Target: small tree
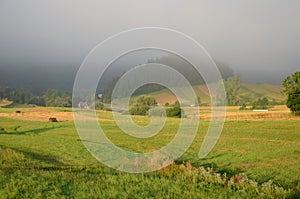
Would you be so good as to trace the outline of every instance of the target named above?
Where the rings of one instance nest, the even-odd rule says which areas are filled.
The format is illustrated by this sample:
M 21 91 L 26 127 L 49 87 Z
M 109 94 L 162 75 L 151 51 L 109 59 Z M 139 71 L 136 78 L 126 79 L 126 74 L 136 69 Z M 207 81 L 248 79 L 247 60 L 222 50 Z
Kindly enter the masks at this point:
M 179 117 L 179 118 L 183 115 L 183 111 L 180 107 L 176 106 L 171 108 L 170 108 L 166 110 L 166 113 L 167 117 Z
M 237 105 L 238 103 L 238 98 L 240 86 L 241 82 L 240 77 L 236 76 L 231 76 L 233 77 L 230 77 L 226 80 L 224 80 L 224 84 L 226 92 L 227 101 L 227 105 Z
M 200 96 L 197 96 L 196 100 L 195 98 L 195 106 L 200 106 L 201 102 Z
M 178 100 L 176 102 L 175 100 L 174 107 L 180 107 L 180 104 Z
M 287 94 L 287 99 L 286 104 L 289 109 L 294 113 L 297 115 L 300 115 L 300 71 L 298 72 L 296 72 L 290 76 L 289 76 L 284 80 L 282 86 L 283 84 L 284 90 L 281 92 L 284 93 L 286 96 Z

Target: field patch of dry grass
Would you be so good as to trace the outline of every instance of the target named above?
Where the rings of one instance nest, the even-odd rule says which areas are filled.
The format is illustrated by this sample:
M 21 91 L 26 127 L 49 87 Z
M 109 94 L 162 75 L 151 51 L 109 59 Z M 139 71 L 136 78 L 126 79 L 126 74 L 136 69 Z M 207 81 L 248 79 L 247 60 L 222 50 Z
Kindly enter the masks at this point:
M 10 112 L 4 112 L 4 113 L 0 111 L 0 117 L 5 117 L 15 119 L 25 120 L 32 121 L 49 121 L 47 120 L 51 117 L 57 118 L 58 121 L 72 121 L 73 119 L 73 117 L 72 112 L 62 112 L 54 110 L 50 110 L 42 107 L 37 107 L 33 108 L 15 108 L 11 109 L 14 111 Z M 20 111 L 20 113 L 15 112 L 17 111 Z

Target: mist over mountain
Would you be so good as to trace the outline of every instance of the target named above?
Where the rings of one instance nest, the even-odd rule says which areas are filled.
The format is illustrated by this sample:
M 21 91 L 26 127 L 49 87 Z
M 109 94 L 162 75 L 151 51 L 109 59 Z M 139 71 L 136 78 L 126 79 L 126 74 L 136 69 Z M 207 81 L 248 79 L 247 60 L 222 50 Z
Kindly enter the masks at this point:
M 37 95 L 41 95 L 46 92 L 47 89 L 52 88 L 62 91 L 72 92 L 73 83 L 77 72 L 77 68 L 72 67 L 50 68 L 28 67 L 10 67 L 5 67 L 1 68 L 0 73 L 0 85 L 3 87 L 8 87 L 13 89 L 20 88 L 24 88 L 30 92 Z
M 243 82 L 252 83 L 265 83 L 280 84 L 285 77 L 300 69 L 300 25 L 299 21 L 300 15 L 300 2 L 292 0 L 287 1 L 275 0 L 267 0 L 263 2 L 257 0 L 244 2 L 232 0 L 222 2 L 210 1 L 192 1 L 188 2 L 171 0 L 161 1 L 157 0 L 146 2 L 137 0 L 127 1 L 122 0 L 100 1 L 89 3 L 83 0 L 73 1 L 44 1 L 30 0 L 26 1 L 2 0 L 0 4 L 0 86 L 5 87 L 24 87 L 35 93 L 43 92 L 48 88 L 55 88 L 71 92 L 76 73 L 84 59 L 95 46 L 111 36 L 132 28 L 151 27 L 159 27 L 173 29 L 181 32 L 191 37 L 205 48 L 214 59 L 229 66 L 234 72 L 240 75 Z M 129 61 L 124 60 L 119 63 L 121 70 L 114 70 L 113 75 L 120 75 L 133 65 L 146 63 L 150 57 L 133 58 Z M 109 76 L 105 76 L 106 82 L 109 81 Z M 155 10 L 155 14 L 148 11 Z M 153 59 L 161 56 L 152 56 Z
M 7 65 L 10 67 L 2 67 L 0 75 L 0 85 L 3 87 L 18 88 L 22 87 L 34 94 L 40 95 L 44 93 L 47 89 L 52 88 L 62 91 L 72 92 L 74 81 L 79 68 L 79 66 L 75 67 L 74 66 L 64 67 L 47 67 L 27 66 L 19 67 Z M 116 83 L 116 80 L 126 72 L 135 67 L 142 64 L 155 63 L 163 64 L 171 67 L 179 72 L 193 85 L 197 85 L 205 83 L 198 71 L 188 62 L 176 55 L 161 51 L 153 50 L 144 50 L 140 52 L 138 51 L 133 52 L 121 57 L 113 62 L 105 71 L 99 82 L 99 85 L 97 91 L 103 93 L 112 82 Z M 224 79 L 234 75 L 234 70 L 224 63 L 220 62 L 216 62 L 221 74 Z

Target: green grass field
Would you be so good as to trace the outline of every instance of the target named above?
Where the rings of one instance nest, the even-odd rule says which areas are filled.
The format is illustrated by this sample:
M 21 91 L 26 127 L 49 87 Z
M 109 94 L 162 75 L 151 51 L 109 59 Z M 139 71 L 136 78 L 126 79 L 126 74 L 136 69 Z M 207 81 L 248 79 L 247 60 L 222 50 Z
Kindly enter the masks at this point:
M 221 137 L 213 150 L 204 160 L 197 157 L 203 139 L 210 121 L 200 121 L 200 126 L 196 138 L 191 146 L 183 156 L 170 166 L 159 171 L 142 174 L 133 174 L 123 173 L 106 167 L 92 157 L 80 141 L 72 121 L 53 123 L 45 121 L 29 121 L 0 117 L 0 185 L 0 198 L 296 198 L 300 196 L 300 120 L 230 121 L 226 121 Z M 132 151 L 150 151 L 162 147 L 172 139 L 178 129 L 179 119 L 170 118 L 161 132 L 152 138 L 144 139 L 133 138 L 121 132 L 114 122 L 104 121 L 100 122 L 108 137 L 117 145 Z M 147 124 L 150 118 L 137 116 L 133 118 L 141 125 Z M 99 112 L 98 116 L 103 119 L 112 119 L 111 112 Z M 14 112 L 14 109 L 5 109 L 1 108 L 0 112 Z M 64 109 L 50 109 L 65 112 L 70 110 Z

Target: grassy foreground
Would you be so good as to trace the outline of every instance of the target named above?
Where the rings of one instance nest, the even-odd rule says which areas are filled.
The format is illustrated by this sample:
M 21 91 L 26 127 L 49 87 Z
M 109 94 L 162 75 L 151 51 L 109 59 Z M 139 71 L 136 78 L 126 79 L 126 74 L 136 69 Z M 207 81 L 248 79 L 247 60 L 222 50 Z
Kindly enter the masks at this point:
M 130 174 L 119 172 L 104 166 L 93 158 L 85 148 L 79 139 L 72 121 L 49 123 L 45 121 L 29 121 L 0 117 L 0 198 L 138 198 L 274 198 L 297 198 L 300 194 L 300 120 L 256 121 L 227 121 L 220 139 L 212 152 L 205 159 L 199 160 L 197 155 L 209 124 L 209 121 L 202 121 L 196 138 L 187 152 L 173 164 L 159 171 L 142 174 Z M 149 151 L 160 148 L 170 141 L 176 132 L 179 123 L 179 119 L 168 119 L 166 125 L 160 133 L 152 138 L 141 140 L 127 136 L 118 129 L 109 112 L 99 112 L 99 117 L 105 120 L 100 122 L 108 137 L 117 145 L 133 151 Z M 135 117 L 134 119 L 141 124 L 147 123 L 148 117 Z M 13 109 L 5 109 L 5 112 L 13 112 Z

